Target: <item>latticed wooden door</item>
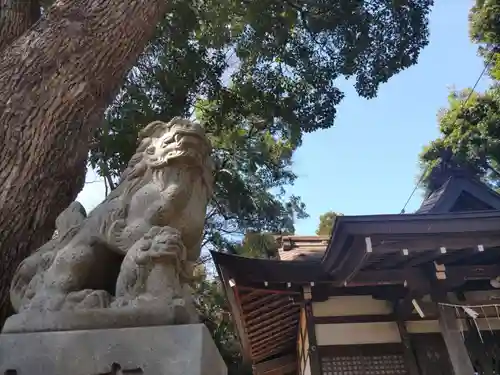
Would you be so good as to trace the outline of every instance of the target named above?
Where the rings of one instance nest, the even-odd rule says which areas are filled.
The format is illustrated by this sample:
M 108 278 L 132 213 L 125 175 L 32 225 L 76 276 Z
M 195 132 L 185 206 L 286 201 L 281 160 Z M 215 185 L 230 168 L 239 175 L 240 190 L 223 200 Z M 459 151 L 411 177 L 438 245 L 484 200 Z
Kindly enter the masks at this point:
M 321 349 L 320 353 L 321 357 L 321 365 L 322 375 L 407 375 L 408 373 L 405 365 L 402 345 L 393 344 L 379 344 L 377 345 L 367 345 L 335 346 Z
M 496 375 L 500 374 L 500 332 L 496 331 L 482 331 L 480 337 L 475 329 L 475 327 L 471 326 L 468 332 L 465 332 L 465 342 L 468 349 L 471 361 L 478 375 Z
M 432 333 L 433 334 L 414 334 L 410 335 L 411 340 L 415 353 L 421 375 L 453 375 L 453 373 L 446 347 L 441 335 Z

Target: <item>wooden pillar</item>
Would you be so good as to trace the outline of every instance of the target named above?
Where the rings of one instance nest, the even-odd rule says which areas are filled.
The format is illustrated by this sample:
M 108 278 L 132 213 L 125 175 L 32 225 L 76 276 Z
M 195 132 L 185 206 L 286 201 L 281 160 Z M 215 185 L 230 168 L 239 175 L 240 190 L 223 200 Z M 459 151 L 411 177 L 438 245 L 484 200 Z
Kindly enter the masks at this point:
M 314 317 L 312 308 L 311 291 L 310 287 L 304 287 L 304 304 L 306 323 L 307 330 L 309 343 L 309 360 L 311 372 L 311 375 L 321 375 L 321 366 L 319 354 L 316 337 L 315 328 Z
M 456 313 L 454 308 L 447 307 L 439 304 L 440 302 L 444 303 L 448 302 L 447 290 L 449 290 L 448 278 L 445 265 L 434 262 L 434 264 L 426 269 L 430 278 L 430 292 L 432 300 L 436 305 L 440 330 L 447 350 L 454 374 L 457 375 L 476 375 L 471 361 L 457 320 Z
M 492 359 L 487 355 L 487 351 L 485 351 L 485 344 L 482 342 L 476 327 L 473 321 L 470 316 L 466 315 L 465 320 L 465 327 L 467 330 L 465 334 L 466 345 L 470 352 L 471 360 L 473 361 L 477 361 L 479 365 L 481 373 L 484 375 L 494 375 L 495 371 L 493 367 L 493 363 Z M 457 299 L 465 304 L 466 299 L 463 293 L 457 293 Z
M 475 372 L 470 359 L 469 354 L 465 345 L 456 316 L 455 310 L 452 308 L 443 306 L 438 304 L 437 308 L 439 324 L 442 336 L 444 340 L 448 353 L 453 370 L 455 375 L 474 375 Z
M 406 328 L 405 322 L 401 313 L 399 303 L 393 303 L 393 309 L 398 328 L 401 338 L 403 346 L 404 352 L 405 363 L 408 369 L 409 375 L 420 375 L 420 371 L 418 365 L 409 335 Z

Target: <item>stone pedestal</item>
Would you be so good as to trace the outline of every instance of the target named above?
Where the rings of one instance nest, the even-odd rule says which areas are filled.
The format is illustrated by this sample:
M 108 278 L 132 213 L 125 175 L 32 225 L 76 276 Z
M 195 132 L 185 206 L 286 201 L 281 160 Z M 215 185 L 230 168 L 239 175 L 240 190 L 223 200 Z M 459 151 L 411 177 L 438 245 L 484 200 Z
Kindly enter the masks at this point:
M 80 375 L 131 374 L 164 375 L 227 375 L 227 369 L 206 327 L 202 324 L 187 325 L 70 331 L 23 333 L 5 333 L 0 335 L 0 374 L 19 375 Z

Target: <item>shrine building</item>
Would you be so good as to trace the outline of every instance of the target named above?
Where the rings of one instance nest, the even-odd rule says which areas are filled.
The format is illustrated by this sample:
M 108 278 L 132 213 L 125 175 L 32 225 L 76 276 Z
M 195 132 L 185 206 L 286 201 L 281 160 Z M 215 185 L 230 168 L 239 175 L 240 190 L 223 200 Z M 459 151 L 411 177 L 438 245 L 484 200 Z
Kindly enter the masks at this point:
M 254 375 L 492 375 L 500 373 L 500 195 L 462 170 L 443 167 L 439 178 L 434 179 L 433 187 L 416 213 L 360 216 L 339 216 L 335 221 L 331 236 L 285 236 L 278 238 L 280 246 L 278 259 L 253 259 L 213 251 L 213 259 L 227 295 L 245 361 L 252 364 Z

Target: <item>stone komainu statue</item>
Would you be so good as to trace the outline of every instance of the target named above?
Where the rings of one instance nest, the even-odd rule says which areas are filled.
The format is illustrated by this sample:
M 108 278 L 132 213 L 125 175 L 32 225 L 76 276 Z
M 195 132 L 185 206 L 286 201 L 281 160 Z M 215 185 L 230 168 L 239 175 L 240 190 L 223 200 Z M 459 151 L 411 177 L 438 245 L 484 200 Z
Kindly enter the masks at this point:
M 58 235 L 21 263 L 17 270 L 11 286 L 11 301 L 18 315 L 26 315 L 24 322 L 28 321 L 30 314 L 91 311 L 106 310 L 106 314 L 134 314 L 138 311 L 160 311 L 164 323 L 194 322 L 196 317 L 187 282 L 192 274 L 192 266 L 199 256 L 207 205 L 212 194 L 213 174 L 210 144 L 203 130 L 197 123 L 175 117 L 170 123 L 152 122 L 139 134 L 140 145 L 123 174 L 119 186 L 87 216 L 82 206 L 77 201 L 61 214 L 56 223 Z

